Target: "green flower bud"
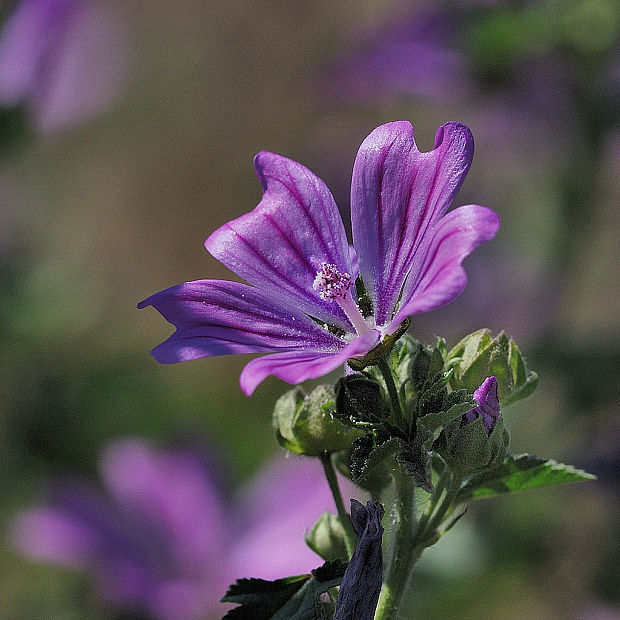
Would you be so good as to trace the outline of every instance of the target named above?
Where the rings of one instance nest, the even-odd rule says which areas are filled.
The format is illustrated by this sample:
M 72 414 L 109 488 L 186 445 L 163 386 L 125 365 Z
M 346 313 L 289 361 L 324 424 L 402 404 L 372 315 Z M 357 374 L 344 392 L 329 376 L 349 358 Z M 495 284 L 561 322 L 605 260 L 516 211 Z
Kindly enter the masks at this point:
M 279 444 L 293 452 L 309 456 L 319 456 L 325 452 L 335 452 L 348 448 L 353 440 L 363 435 L 361 431 L 346 425 L 333 417 L 335 406 L 335 396 L 333 387 L 328 385 L 320 385 L 307 395 L 300 387 L 290 390 L 277 400 L 273 414 L 273 421 Z
M 449 384 L 454 389 L 466 388 L 471 394 L 487 377 L 493 376 L 497 377 L 499 398 L 502 405 L 506 406 L 528 396 L 535 391 L 539 379 L 535 372 L 528 370 L 524 359 L 516 343 L 502 331 L 494 339 L 489 329 L 481 329 L 465 337 L 447 354 L 446 367 L 454 370 Z
M 486 470 L 492 469 L 503 462 L 509 442 L 509 437 L 500 415 L 500 405 L 498 397 L 498 384 L 495 377 L 486 378 L 473 395 L 478 405 L 459 418 L 448 423 L 433 446 L 454 472 L 463 477 Z
M 345 540 L 345 533 L 339 517 L 326 510 L 305 534 L 305 539 L 308 546 L 326 561 L 332 561 L 340 558 L 346 560 L 348 557 Z

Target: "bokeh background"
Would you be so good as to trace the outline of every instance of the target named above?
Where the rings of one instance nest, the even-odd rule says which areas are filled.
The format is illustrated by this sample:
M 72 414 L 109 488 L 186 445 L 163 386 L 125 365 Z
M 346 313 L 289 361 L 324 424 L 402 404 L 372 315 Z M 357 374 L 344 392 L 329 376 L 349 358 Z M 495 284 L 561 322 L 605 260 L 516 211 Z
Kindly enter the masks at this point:
M 420 565 L 411 598 L 411 617 L 472 619 L 609 620 L 620 618 L 619 418 L 620 298 L 618 189 L 620 174 L 620 8 L 614 0 L 394 2 L 255 0 L 127 0 L 98 3 L 88 19 L 63 18 L 41 44 L 24 34 L 17 52 L 6 43 L 8 22 L 18 3 L 1 3 L 4 42 L 0 47 L 0 448 L 0 617 L 10 619 L 120 618 L 120 612 L 102 602 L 86 574 L 28 560 L 16 552 L 8 528 L 17 513 L 41 502 L 51 481 L 70 474 L 95 483 L 99 455 L 110 442 L 129 435 L 162 444 L 187 441 L 206 444 L 228 493 L 250 478 L 277 449 L 269 421 L 273 402 L 287 387 L 271 377 L 248 400 L 238 388 L 238 374 L 247 360 L 240 356 L 159 367 L 147 352 L 171 333 L 168 325 L 153 310 L 136 311 L 136 302 L 159 290 L 190 279 L 230 277 L 201 245 L 211 230 L 256 206 L 262 194 L 251 163 L 257 150 L 272 150 L 304 163 L 329 184 L 346 220 L 350 174 L 357 147 L 374 127 L 389 120 L 411 119 L 420 149 L 431 149 L 436 128 L 449 119 L 467 123 L 477 140 L 473 167 L 455 203 L 489 205 L 503 218 L 500 234 L 466 261 L 471 285 L 455 303 L 412 322 L 411 334 L 430 343 L 439 334 L 453 344 L 473 328 L 505 329 L 518 342 L 541 379 L 537 394 L 505 411 L 515 453 L 526 451 L 574 464 L 599 475 L 599 481 L 480 502 Z M 20 76 L 36 65 L 28 84 L 10 83 L 15 62 Z

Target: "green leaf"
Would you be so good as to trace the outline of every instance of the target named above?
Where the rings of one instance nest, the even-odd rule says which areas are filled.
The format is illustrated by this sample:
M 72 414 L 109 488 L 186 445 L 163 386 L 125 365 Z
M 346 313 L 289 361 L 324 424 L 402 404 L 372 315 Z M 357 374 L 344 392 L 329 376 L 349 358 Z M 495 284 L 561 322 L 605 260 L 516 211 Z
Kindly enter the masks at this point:
M 312 577 L 308 575 L 300 575 L 272 581 L 260 579 L 238 579 L 236 583 L 230 586 L 226 594 L 221 600 L 222 602 L 239 603 L 240 606 L 229 611 L 223 618 L 241 620 L 267 620 L 295 594 Z
M 457 496 L 457 501 L 466 501 L 491 497 L 506 493 L 510 493 L 534 488 L 538 488 L 573 482 L 577 482 L 596 479 L 596 476 L 575 468 L 569 465 L 527 454 L 515 456 L 508 456 L 500 466 L 489 471 L 479 473 L 469 478 Z
M 347 565 L 337 560 L 333 562 L 327 562 L 320 567 L 312 571 L 312 575 L 302 575 L 271 581 L 259 579 L 240 579 L 232 586 L 221 600 L 225 602 L 239 603 L 239 606 L 231 610 L 223 618 L 227 620 L 327 620 L 320 598 L 323 593 L 340 584 Z
M 468 395 L 464 393 L 466 400 L 452 405 L 449 409 L 435 413 L 431 413 L 423 416 L 418 419 L 418 424 L 423 425 L 428 431 L 434 431 L 442 427 L 449 422 L 460 417 L 473 408 L 475 404 Z

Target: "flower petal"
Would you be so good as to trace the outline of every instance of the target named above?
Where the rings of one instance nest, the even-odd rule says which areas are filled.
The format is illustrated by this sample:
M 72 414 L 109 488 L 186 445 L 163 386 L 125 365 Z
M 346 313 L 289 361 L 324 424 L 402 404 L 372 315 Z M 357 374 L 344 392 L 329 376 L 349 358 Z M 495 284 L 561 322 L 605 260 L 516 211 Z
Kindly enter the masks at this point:
M 76 568 L 84 568 L 102 545 L 104 536 L 99 528 L 81 517 L 62 508 L 50 507 L 31 509 L 17 517 L 11 527 L 10 537 L 14 546 L 21 552 L 28 556 L 37 560 L 50 562 Z
M 11 106 L 17 104 L 35 86 L 46 48 L 50 45 L 50 41 L 62 26 L 71 3 L 63 2 L 42 3 L 35 0 L 27 0 L 19 3 L 4 25 L 0 39 L 0 100 L 4 105 Z
M 342 349 L 333 352 L 293 351 L 265 356 L 251 361 L 244 368 L 240 377 L 240 385 L 245 394 L 250 396 L 258 385 L 269 375 L 273 375 L 291 384 L 297 384 L 306 380 L 320 377 L 343 365 L 351 357 L 363 355 L 369 351 L 378 343 L 380 335 L 377 330 L 373 330 L 356 339 Z
M 336 513 L 336 507 L 322 468 L 318 460 L 280 451 L 237 495 L 234 509 L 229 516 L 230 529 L 235 535 L 228 549 L 227 562 L 233 574 L 245 574 L 264 579 L 276 579 L 284 575 L 293 575 L 307 572 L 319 562 L 317 555 L 305 544 L 302 533 L 308 530 L 325 510 Z M 354 486 L 352 482 L 338 474 L 339 482 L 343 497 L 364 499 L 365 492 Z M 287 506 L 283 516 L 282 506 Z
M 476 205 L 468 205 L 456 209 L 445 216 L 438 222 L 430 240 L 426 245 L 426 252 L 419 251 L 415 258 L 415 263 L 403 290 L 401 305 L 388 330 L 393 330 L 409 316 L 437 308 L 451 301 L 461 293 L 467 282 L 467 275 L 461 263 L 475 248 L 493 238 L 497 232 L 500 223 L 498 215 L 488 208 Z
M 375 305 L 375 315 L 378 326 L 389 322 L 417 250 L 432 226 L 447 210 L 453 197 L 460 187 L 470 166 L 473 154 L 473 138 L 468 128 L 456 122 L 447 123 L 438 129 L 433 150 L 421 153 L 415 144 L 413 128 L 409 122 L 400 121 L 383 125 L 374 130 L 361 145 L 354 165 L 351 194 L 353 239 L 359 257 L 360 273 Z
M 33 108 L 38 127 L 43 133 L 49 133 L 82 123 L 111 106 L 124 83 L 128 67 L 126 45 L 118 17 L 115 13 L 115 7 L 97 2 L 65 2 L 68 13 L 56 36 L 52 50 L 47 50 L 47 57 L 41 63 L 45 69 L 38 81 L 33 84 L 30 102 Z
M 325 184 L 308 169 L 296 162 L 269 152 L 260 152 L 255 159 L 255 167 L 264 192 L 261 202 L 253 211 L 223 225 L 205 241 L 205 246 L 212 255 L 250 284 L 279 296 L 295 307 L 299 306 L 305 312 L 323 321 L 334 324 L 348 331 L 354 330 L 338 305 L 322 300 L 312 286 L 317 272 L 323 262 L 335 264 L 341 272 L 351 273 L 347 238 L 340 214 L 331 194 Z
M 201 280 L 182 284 L 158 293 L 137 304 L 140 309 L 152 304 L 178 330 L 151 352 L 160 363 L 171 363 L 204 357 L 237 353 L 268 352 L 279 350 L 310 350 L 332 351 L 342 347 L 344 343 L 301 312 L 284 306 L 271 296 L 255 288 L 241 283 L 216 280 Z
M 126 438 L 109 445 L 103 453 L 100 462 L 101 476 L 108 490 L 117 502 L 131 513 L 158 527 L 166 535 L 167 543 L 178 564 L 193 574 L 202 574 L 215 553 L 223 553 L 226 542 L 223 535 L 225 528 L 224 506 L 215 485 L 208 475 L 204 464 L 197 454 L 179 450 L 155 449 L 142 440 Z

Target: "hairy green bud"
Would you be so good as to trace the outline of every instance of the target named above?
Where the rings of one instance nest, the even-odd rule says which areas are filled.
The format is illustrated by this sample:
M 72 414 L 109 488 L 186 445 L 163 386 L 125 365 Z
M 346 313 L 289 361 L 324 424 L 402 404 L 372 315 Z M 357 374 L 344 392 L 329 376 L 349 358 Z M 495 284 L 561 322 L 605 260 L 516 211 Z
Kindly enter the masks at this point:
M 321 385 L 314 389 L 310 394 L 306 395 L 302 388 L 297 387 L 281 396 L 276 403 L 273 414 L 273 421 L 278 441 L 285 448 L 295 453 L 310 456 L 319 456 L 325 452 L 336 452 L 348 448 L 354 440 L 364 433 L 344 424 L 334 417 L 335 403 L 334 388 L 328 385 Z

